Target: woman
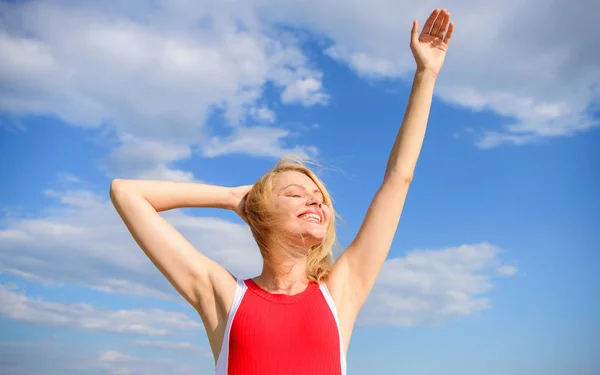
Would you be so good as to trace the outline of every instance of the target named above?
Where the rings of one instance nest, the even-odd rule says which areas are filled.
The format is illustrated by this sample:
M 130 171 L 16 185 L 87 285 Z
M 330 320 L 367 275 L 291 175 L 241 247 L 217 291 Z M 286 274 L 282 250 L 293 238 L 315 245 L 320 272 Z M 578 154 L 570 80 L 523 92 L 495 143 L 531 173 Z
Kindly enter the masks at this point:
M 334 263 L 330 250 L 335 240 L 334 211 L 326 188 L 314 174 L 301 164 L 282 161 L 253 185 L 233 188 L 187 183 L 114 180 L 111 185 L 111 199 L 135 240 L 155 265 L 201 316 L 216 363 L 216 374 L 287 374 L 307 374 L 316 375 L 346 374 L 345 358 L 356 318 L 372 287 L 388 253 L 397 227 L 425 134 L 435 82 L 443 63 L 453 28 L 448 11 L 435 9 L 429 17 L 420 36 L 418 23 L 414 20 L 410 44 L 417 66 L 407 110 L 389 158 L 383 181 L 372 202 L 357 236 Z M 238 280 L 224 268 L 199 252 L 157 213 L 180 207 L 208 207 L 234 210 L 249 224 L 264 261 L 262 273 L 253 279 Z

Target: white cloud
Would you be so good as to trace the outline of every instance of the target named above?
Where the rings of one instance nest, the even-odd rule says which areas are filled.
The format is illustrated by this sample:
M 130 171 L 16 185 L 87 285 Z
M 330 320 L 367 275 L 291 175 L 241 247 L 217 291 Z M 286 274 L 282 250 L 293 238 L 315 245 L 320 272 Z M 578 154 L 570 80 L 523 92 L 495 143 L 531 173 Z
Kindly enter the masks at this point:
M 350 53 L 338 45 L 334 45 L 325 50 L 326 54 L 335 60 L 344 61 L 359 74 L 368 78 L 381 78 L 398 75 L 400 73 L 397 66 L 391 61 L 385 58 L 381 58 L 361 52 Z
M 160 298 L 174 298 L 174 290 L 154 267 L 132 239 L 108 199 L 108 194 L 101 196 L 86 190 L 74 190 L 64 192 L 48 191 L 47 196 L 58 200 L 59 205 L 51 205 L 40 218 L 7 218 L 5 229 L 0 230 L 0 272 L 6 272 L 50 283 L 72 283 L 107 292 L 150 296 Z M 232 223 L 221 219 L 191 216 L 180 211 L 164 212 L 164 217 L 175 226 L 194 244 L 203 252 L 237 274 L 247 276 L 260 271 L 260 254 L 246 225 Z
M 514 275 L 518 270 L 514 266 L 498 266 L 500 262 L 498 257 L 500 250 L 492 245 L 483 243 L 436 250 L 416 250 L 409 253 L 406 257 L 391 259 L 385 263 L 377 282 L 359 319 L 360 323 L 366 325 L 379 325 L 408 326 L 439 323 L 453 318 L 475 314 L 490 307 L 491 303 L 485 295 L 492 287 L 492 278 L 496 269 L 504 276 Z
M 498 268 L 497 271 L 500 275 L 507 276 L 511 276 L 515 275 L 518 271 L 518 268 L 514 266 L 506 265 Z
M 249 115 L 259 120 L 260 121 L 267 123 L 273 123 L 276 119 L 276 114 L 271 110 L 267 107 L 263 106 L 259 107 L 250 108 Z
M 140 295 L 168 299 L 177 299 L 174 291 L 137 247 L 107 200 L 88 191 L 77 191 L 64 193 L 50 192 L 64 205 L 48 211 L 48 215 L 42 218 L 17 220 L 8 223 L 8 227 L 0 232 L 0 271 L 44 281 L 48 283 L 73 283 L 112 293 Z M 361 315 L 360 324 L 373 325 L 398 325 L 405 326 L 428 323 L 476 313 L 491 306 L 486 294 L 492 287 L 492 277 L 498 274 L 510 277 L 517 272 L 516 267 L 500 264 L 500 249 L 488 244 L 476 244 L 437 250 L 423 250 L 413 251 L 403 258 L 392 258 L 385 263 L 372 294 Z M 197 217 L 174 211 L 166 218 L 208 256 L 228 268 L 238 277 L 249 277 L 260 272 L 261 262 L 258 250 L 246 225 L 232 223 L 221 219 Z M 27 299 L 23 304 L 32 311 L 36 305 L 49 318 L 49 304 L 34 305 Z M 11 291 L 10 297 L 16 300 L 20 298 Z M 72 311 L 84 313 L 86 308 Z
M 237 129 L 233 135 L 225 137 L 213 137 L 204 148 L 203 155 L 207 157 L 214 157 L 226 154 L 245 153 L 254 156 L 266 156 L 278 158 L 288 155 L 293 155 L 305 159 L 309 159 L 317 155 L 318 151 L 314 146 L 298 146 L 289 148 L 284 145 L 283 139 L 290 136 L 290 132 L 282 129 L 259 126 L 254 127 L 242 128 Z
M 94 360 L 91 367 L 95 367 L 104 370 L 107 374 L 116 375 L 122 375 L 126 374 L 137 375 L 161 375 L 166 373 L 187 374 L 193 374 L 197 373 L 197 369 L 189 365 L 174 361 L 158 359 L 150 360 L 146 358 L 140 358 L 125 354 L 118 351 L 111 350 L 100 352 Z
M 2 5 L 8 21 L 0 34 L 0 50 L 5 58 L 0 66 L 0 78 L 14 90 L 0 93 L 0 108 L 17 113 L 51 113 L 77 125 L 96 126 L 107 120 L 120 130 L 134 135 L 184 142 L 199 137 L 199 130 L 212 106 L 223 107 L 230 121 L 236 123 L 252 112 L 266 82 L 272 82 L 282 89 L 281 99 L 284 103 L 325 104 L 329 97 L 323 92 L 321 73 L 312 68 L 293 37 L 271 26 L 281 24 L 303 27 L 332 41 L 324 47 L 329 56 L 347 63 L 360 74 L 371 77 L 404 77 L 414 69 L 408 43 L 411 18 L 424 19 L 435 3 L 392 3 L 380 0 L 370 3 L 311 0 L 291 3 L 252 1 L 232 7 L 212 2 L 138 2 L 126 5 L 116 2 L 104 2 L 101 9 L 89 1 L 76 6 L 60 2 L 30 2 L 25 5 Z M 597 52 L 590 47 L 600 37 L 599 30 L 586 26 L 593 23 L 594 6 L 577 6 L 561 0 L 540 10 L 541 0 L 525 4 L 516 0 L 483 4 L 469 0 L 457 0 L 447 5 L 457 25 L 451 51 L 438 86 L 438 94 L 447 101 L 476 110 L 489 109 L 507 118 L 503 129 L 479 128 L 477 144 L 484 149 L 506 143 L 524 144 L 543 138 L 577 133 L 598 125 L 587 111 L 599 98 L 600 69 Z M 530 32 L 543 29 L 544 33 Z
M 440 95 L 448 101 L 477 111 L 492 110 L 508 119 L 504 121 L 504 128 L 497 130 L 485 130 L 476 143 L 478 147 L 485 149 L 492 148 L 507 143 L 518 145 L 526 144 L 549 138 L 558 137 L 578 133 L 600 125 L 600 121 L 596 120 L 586 111 L 591 103 L 591 98 L 580 103 L 572 94 L 566 95 L 561 95 L 555 99 L 547 99 L 531 96 L 532 94 L 521 95 L 511 92 L 489 90 L 485 93 L 479 92 L 472 88 L 465 88 L 458 85 L 454 87 L 442 87 L 438 90 Z
M 137 340 L 135 344 L 143 347 L 163 350 L 184 351 L 188 352 L 205 357 L 209 357 L 213 355 L 208 347 L 199 346 L 189 342 L 181 342 L 150 340 Z
M 168 373 L 181 374 L 196 374 L 204 369 L 210 371 L 210 366 L 203 368 L 198 363 L 184 360 L 171 360 L 158 357 L 137 357 L 115 350 L 103 350 L 93 354 L 80 351 L 78 347 L 68 346 L 60 340 L 46 341 L 0 342 L 0 372 L 4 375 L 40 375 L 45 374 L 78 375 L 84 373 L 90 375 L 155 375 Z M 35 358 L 34 362 L 30 358 Z
M 83 181 L 78 177 L 72 174 L 68 173 L 57 173 L 58 180 L 66 184 L 70 184 L 77 185 L 82 183 Z
M 196 180 L 192 173 L 178 169 L 172 168 L 172 163 L 190 158 L 192 154 L 191 149 L 188 144 L 178 144 L 161 141 L 146 140 L 125 135 L 121 137 L 121 144 L 111 152 L 104 162 L 104 167 L 110 177 L 142 179 L 177 181 L 183 181 L 188 182 Z
M 518 0 L 483 2 L 471 0 L 454 0 L 443 4 L 451 13 L 456 26 L 451 48 L 437 86 L 437 94 L 447 102 L 475 110 L 489 110 L 503 117 L 504 128 L 492 128 L 483 123 L 475 134 L 477 145 L 484 148 L 494 147 L 504 143 L 523 144 L 546 138 L 575 134 L 599 125 L 588 110 L 600 101 L 600 69 L 598 48 L 593 48 L 600 36 L 600 30 L 589 26 L 596 22 L 594 15 L 600 12 L 600 2 L 576 3 L 560 0 L 549 3 L 539 0 L 525 2 Z M 419 19 L 421 26 L 432 9 L 441 4 L 434 2 L 392 2 L 384 0 L 375 0 L 368 3 L 334 0 L 322 1 L 309 0 L 295 3 L 273 2 L 266 14 L 269 21 L 305 27 L 330 41 L 325 47 L 326 53 L 335 60 L 344 62 L 359 74 L 370 78 L 409 77 L 414 70 L 414 62 L 408 45 L 412 19 Z
M 369 77 L 406 77 L 415 67 L 408 45 L 410 24 L 413 17 L 423 21 L 436 3 L 407 3 L 376 0 L 368 4 L 335 0 L 291 2 L 249 1 L 231 7 L 224 3 L 203 1 L 153 2 L 143 0 L 132 3 L 114 2 L 70 2 L 55 0 L 1 5 L 6 21 L 0 29 L 0 52 L 5 57 L 0 64 L 0 78 L 5 84 L 0 92 L 0 110 L 23 114 L 52 114 L 79 126 L 110 126 L 120 134 L 187 145 L 202 143 L 202 125 L 214 109 L 223 109 L 229 122 L 236 125 L 256 116 L 264 122 L 273 122 L 272 110 L 257 111 L 265 84 L 271 83 L 280 91 L 282 103 L 297 103 L 309 106 L 328 103 L 329 97 L 323 86 L 322 74 L 303 51 L 298 37 L 282 30 L 281 25 L 303 28 L 312 33 L 330 57 L 346 63 L 359 74 Z M 436 91 L 447 102 L 475 110 L 490 110 L 503 117 L 504 128 L 490 128 L 484 125 L 474 133 L 478 147 L 489 148 L 506 143 L 523 144 L 546 138 L 578 133 L 600 124 L 588 111 L 600 98 L 600 68 L 597 51 L 592 47 L 600 37 L 600 29 L 589 27 L 599 9 L 595 3 L 581 6 L 561 0 L 548 5 L 540 0 L 526 3 L 516 0 L 483 3 L 472 0 L 455 0 L 447 5 L 457 25 L 450 52 Z M 151 175 L 185 178 L 190 175 L 172 172 L 162 166 Z
M 183 313 L 170 312 L 158 309 L 118 310 L 101 309 L 85 303 L 61 303 L 45 301 L 38 298 L 30 298 L 9 285 L 0 285 L 0 315 L 9 319 L 28 323 L 87 330 L 157 336 L 163 336 L 176 332 L 185 332 L 191 330 L 201 330 L 202 326 L 199 322 L 191 319 Z
M 261 23 L 250 5 L 232 7 L 216 2 L 152 2 L 143 0 L 132 3 L 109 1 L 101 3 L 53 0 L 1 4 L 6 21 L 0 28 L 0 54 L 7 57 L 0 62 L 0 110 L 19 115 L 37 114 L 54 116 L 76 126 L 107 128 L 117 136 L 120 145 L 107 157 L 108 172 L 158 179 L 193 180 L 193 174 L 171 166 L 176 162 L 190 157 L 190 147 L 203 147 L 203 127 L 207 118 L 216 111 L 223 111 L 227 125 L 239 126 L 253 118 L 267 124 L 275 121 L 275 112 L 260 104 L 263 87 L 268 83 L 285 94 L 286 102 L 310 105 L 325 103 L 320 72 L 311 67 L 293 34 Z
M 7 23 L 1 35 L 0 48 L 9 59 L 3 60 L 0 70 L 2 80 L 18 90 L 2 93 L 0 105 L 4 110 L 56 114 L 68 122 L 79 125 L 98 126 L 104 121 L 110 121 L 121 130 L 139 136 L 163 137 L 181 141 L 196 134 L 211 106 L 226 106 L 229 100 L 235 101 L 249 92 L 255 91 L 269 80 L 284 87 L 314 73 L 305 66 L 306 60 L 293 39 L 270 35 L 258 25 L 252 13 L 243 14 L 240 6 L 235 13 L 215 3 L 189 4 L 188 14 L 168 3 L 152 4 L 141 1 L 131 8 L 118 2 L 109 2 L 99 7 L 90 2 L 75 4 L 57 1 L 45 2 L 38 1 L 25 4 L 3 5 L 4 11 L 15 21 Z M 256 98 L 252 95 L 237 105 L 251 105 Z M 206 21 L 196 27 L 191 26 L 195 21 Z M 245 28 L 234 27 L 236 23 L 245 24 Z M 145 15 L 131 15 L 131 10 Z M 189 23 L 181 22 L 190 16 Z
M 322 85 L 321 80 L 314 77 L 306 77 L 308 78 L 299 79 L 287 86 L 281 95 L 282 102 L 287 104 L 290 103 L 300 103 L 306 106 L 311 106 L 317 104 L 326 104 L 328 100 L 328 96 L 322 92 Z

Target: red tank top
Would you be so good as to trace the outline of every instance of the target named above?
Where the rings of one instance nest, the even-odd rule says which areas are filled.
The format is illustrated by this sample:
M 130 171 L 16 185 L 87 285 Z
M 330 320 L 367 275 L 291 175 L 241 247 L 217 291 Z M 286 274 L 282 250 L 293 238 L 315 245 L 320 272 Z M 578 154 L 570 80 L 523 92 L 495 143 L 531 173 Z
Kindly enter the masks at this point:
M 346 375 L 346 364 L 335 306 L 325 284 L 310 283 L 304 291 L 296 295 L 272 294 L 262 289 L 252 280 L 238 280 L 233 303 L 230 311 L 222 347 L 216 366 L 215 375 Z

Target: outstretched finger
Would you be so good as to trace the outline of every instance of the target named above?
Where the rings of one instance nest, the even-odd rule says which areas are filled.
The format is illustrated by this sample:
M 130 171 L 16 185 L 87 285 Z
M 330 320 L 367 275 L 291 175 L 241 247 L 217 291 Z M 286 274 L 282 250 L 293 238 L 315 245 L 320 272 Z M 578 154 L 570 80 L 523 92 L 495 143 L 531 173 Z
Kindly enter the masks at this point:
M 441 39 L 443 39 L 446 32 L 448 28 L 450 16 L 450 12 L 442 12 L 444 13 L 440 14 L 439 18 L 443 18 L 443 20 L 440 27 L 438 32 L 434 34 L 435 33 L 431 33 Z
M 430 34 L 430 32 L 434 22 L 440 11 L 438 8 L 437 8 L 432 11 L 432 12 L 424 25 L 422 30 L 422 34 Z
M 452 22 L 450 22 L 447 33 L 446 34 L 443 40 L 444 43 L 449 44 L 451 37 L 452 39 L 452 34 L 454 30 L 454 23 Z
M 445 8 L 443 11 L 439 12 L 439 13 L 436 20 L 432 27 L 430 34 L 431 35 L 435 37 L 438 36 L 441 27 L 446 15 L 446 13 Z

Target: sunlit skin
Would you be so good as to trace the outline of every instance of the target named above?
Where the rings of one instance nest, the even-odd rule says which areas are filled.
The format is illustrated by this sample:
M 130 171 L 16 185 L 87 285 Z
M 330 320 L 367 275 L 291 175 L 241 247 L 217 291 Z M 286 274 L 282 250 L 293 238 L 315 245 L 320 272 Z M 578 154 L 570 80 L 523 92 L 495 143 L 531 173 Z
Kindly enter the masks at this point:
M 444 62 L 454 28 L 447 10 L 434 9 L 420 31 L 418 21 L 413 21 L 410 37 L 410 46 L 416 65 L 412 87 L 402 122 L 389 155 L 381 184 L 375 193 L 356 236 L 333 263 L 324 282 L 329 290 L 338 315 L 343 350 L 347 352 L 356 319 L 373 286 L 386 259 L 394 239 L 425 136 L 435 84 Z M 202 318 L 215 360 L 219 355 L 236 287 L 236 279 L 225 267 L 203 254 L 202 242 L 197 249 L 158 213 L 176 208 L 218 208 L 234 211 L 245 221 L 244 200 L 252 186 L 226 187 L 205 184 L 115 179 L 112 183 L 110 193 L 114 205 L 133 237 L 152 262 L 177 290 L 198 312 Z M 277 219 L 276 234 L 283 234 L 283 241 L 266 240 L 269 254 L 275 254 L 273 260 L 263 259 L 263 270 L 254 280 L 268 292 L 294 294 L 302 292 L 307 286 L 306 268 L 311 247 L 321 243 L 326 236 L 328 224 L 332 219 L 332 209 L 323 203 L 323 196 L 317 185 L 309 176 L 299 172 L 284 172 L 276 176 L 269 199 L 271 213 Z M 284 246 L 298 251 L 294 258 L 284 259 Z M 318 215 L 313 219 L 303 215 L 308 213 Z
M 280 227 L 294 244 L 301 247 L 306 251 L 323 240 L 327 232 L 327 226 L 331 217 L 331 209 L 323 203 L 323 196 L 318 187 L 311 178 L 302 173 L 294 171 L 282 172 L 276 179 L 270 196 L 273 213 L 278 219 Z M 320 217 L 315 219 L 314 215 Z
M 450 17 L 450 13 L 445 9 L 442 10 L 434 9 L 424 24 L 423 29 L 420 35 L 418 34 L 419 28 L 419 22 L 414 19 L 410 46 L 418 66 L 430 71 L 436 78 L 439 73 L 444 63 L 446 54 L 454 29 L 454 23 L 449 21 Z

